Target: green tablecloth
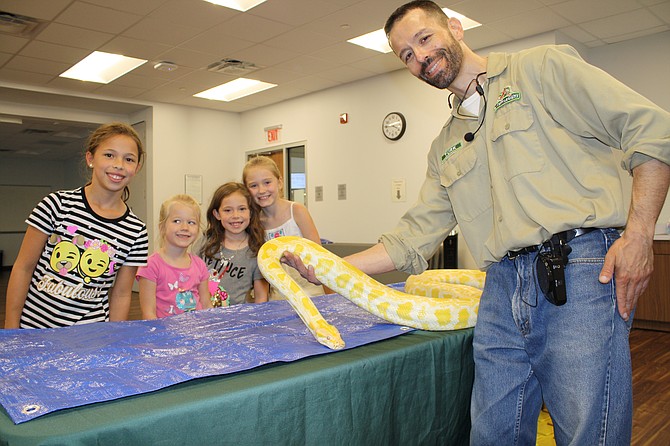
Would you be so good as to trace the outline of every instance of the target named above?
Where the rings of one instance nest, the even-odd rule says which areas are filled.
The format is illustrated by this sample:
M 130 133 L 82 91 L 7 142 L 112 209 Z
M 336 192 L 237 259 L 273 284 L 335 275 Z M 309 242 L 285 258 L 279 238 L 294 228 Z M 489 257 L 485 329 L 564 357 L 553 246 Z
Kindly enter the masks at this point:
M 0 444 L 20 445 L 91 444 L 101 445 L 244 444 L 303 445 L 416 445 L 425 444 L 464 445 L 468 444 L 470 397 L 474 373 L 472 354 L 472 329 L 452 332 L 430 332 L 418 331 L 353 349 L 309 358 L 289 363 L 264 366 L 251 371 L 191 381 L 151 393 L 60 411 L 15 426 L 0 408 Z

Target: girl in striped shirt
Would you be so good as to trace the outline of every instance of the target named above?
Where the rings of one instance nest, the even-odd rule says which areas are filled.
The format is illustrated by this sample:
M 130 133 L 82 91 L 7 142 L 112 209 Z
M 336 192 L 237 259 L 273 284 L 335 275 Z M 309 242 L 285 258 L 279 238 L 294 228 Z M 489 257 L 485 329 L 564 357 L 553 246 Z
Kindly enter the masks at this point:
M 133 280 L 138 266 L 146 264 L 148 245 L 146 226 L 126 205 L 129 194 L 128 185 L 140 168 L 144 155 L 142 143 L 133 128 L 123 123 L 104 124 L 93 132 L 88 141 L 85 156 L 86 162 L 91 171 L 91 181 L 76 190 L 54 192 L 45 197 L 35 208 L 26 221 L 28 227 L 8 282 L 5 328 L 49 328 L 103 321 L 127 320 L 130 304 Z

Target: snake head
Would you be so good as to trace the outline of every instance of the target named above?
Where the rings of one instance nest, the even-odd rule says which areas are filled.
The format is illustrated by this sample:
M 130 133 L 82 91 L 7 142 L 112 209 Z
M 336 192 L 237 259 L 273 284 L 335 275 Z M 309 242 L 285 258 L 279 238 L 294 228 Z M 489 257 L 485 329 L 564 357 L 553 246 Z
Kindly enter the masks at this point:
M 336 327 L 332 326 L 323 320 L 317 323 L 318 326 L 314 329 L 314 334 L 318 342 L 324 345 L 333 350 L 339 350 L 345 348 L 345 343 Z

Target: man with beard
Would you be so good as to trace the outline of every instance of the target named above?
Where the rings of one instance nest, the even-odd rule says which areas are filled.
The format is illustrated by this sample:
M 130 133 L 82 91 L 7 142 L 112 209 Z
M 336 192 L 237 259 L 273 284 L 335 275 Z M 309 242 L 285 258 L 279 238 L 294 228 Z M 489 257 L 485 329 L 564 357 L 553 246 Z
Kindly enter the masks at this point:
M 453 93 L 452 115 L 431 146 L 426 177 L 417 204 L 404 215 L 395 230 L 381 236 L 380 244 L 346 259 L 369 275 L 396 269 L 417 275 L 428 266 L 426 261 L 457 223 L 478 266 L 488 272 L 474 335 L 475 378 L 471 412 L 472 421 L 471 444 L 535 444 L 538 415 L 544 400 L 553 419 L 556 442 L 561 445 L 630 444 L 632 417 L 631 369 L 628 336 L 636 301 L 648 284 L 653 268 L 653 232 L 670 184 L 670 115 L 602 71 L 584 62 L 569 46 L 544 46 L 512 54 L 492 53 L 486 57 L 477 56 L 463 41 L 463 27 L 431 1 L 414 1 L 397 8 L 384 26 L 392 49 L 414 76 L 436 87 Z M 621 166 L 633 175 L 632 197 L 628 212 L 612 148 L 624 151 Z M 297 257 L 286 253 L 285 260 L 312 281 L 319 282 Z

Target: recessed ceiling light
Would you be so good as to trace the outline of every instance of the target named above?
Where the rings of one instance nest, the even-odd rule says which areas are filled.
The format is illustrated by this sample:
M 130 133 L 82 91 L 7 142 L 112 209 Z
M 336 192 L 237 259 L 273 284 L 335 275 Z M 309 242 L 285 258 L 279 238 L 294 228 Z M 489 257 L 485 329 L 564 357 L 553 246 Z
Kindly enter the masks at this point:
M 265 2 L 267 0 L 204 0 L 206 1 L 215 4 L 233 9 L 244 12 L 260 4 Z
M 260 92 L 277 86 L 277 85 L 256 80 L 243 78 L 239 78 L 229 82 L 209 89 L 193 95 L 196 97 L 213 100 L 217 100 L 229 102 L 240 98 L 246 96 Z
M 62 77 L 106 84 L 147 62 L 147 60 L 139 59 L 116 54 L 95 51 L 59 76 Z
M 388 43 L 388 40 L 383 29 L 377 30 L 349 40 L 348 42 L 383 53 L 388 53 L 392 51 Z M 450 17 L 454 17 L 460 20 L 464 30 L 466 30 L 481 26 L 481 24 L 461 14 L 447 8 L 442 8 L 446 15 Z
M 384 53 L 388 53 L 392 51 L 385 34 L 383 28 L 378 30 L 374 31 L 352 39 L 348 40 L 348 42 L 370 49 L 380 52 Z
M 0 123 L 1 123 L 22 124 L 23 122 L 21 118 L 8 116 L 0 116 Z

